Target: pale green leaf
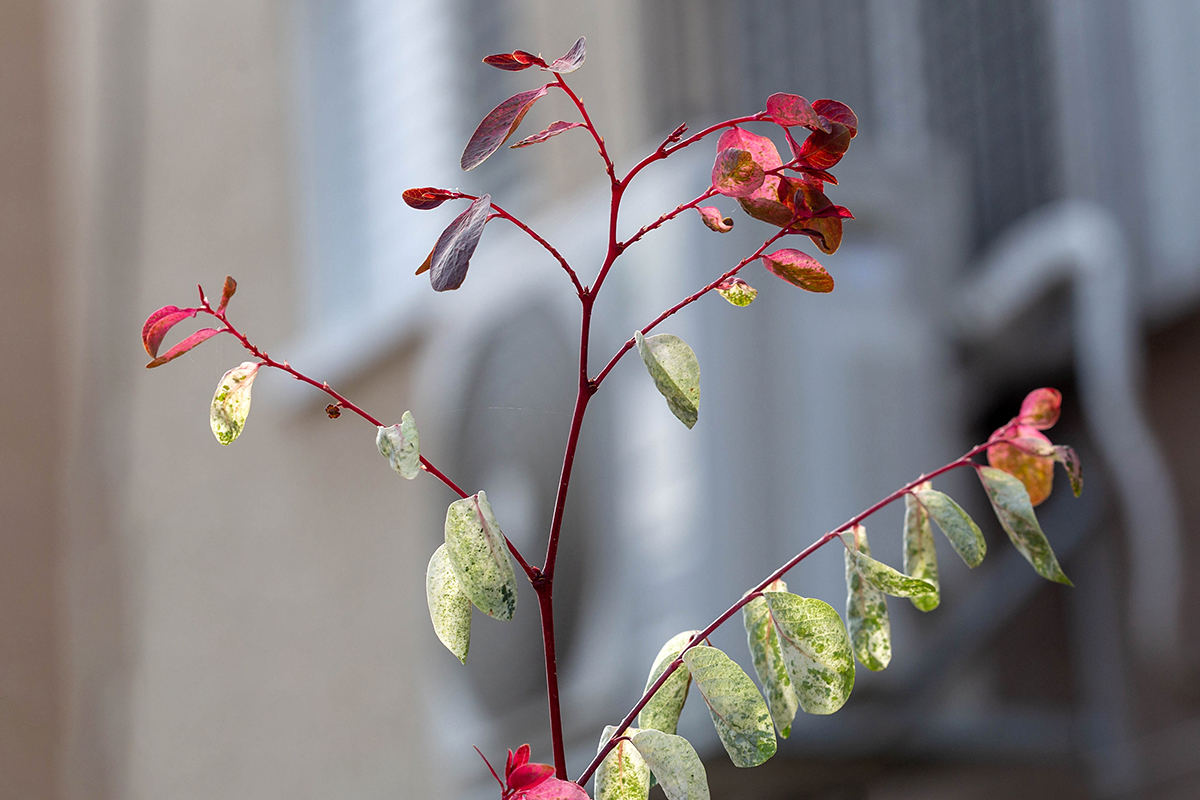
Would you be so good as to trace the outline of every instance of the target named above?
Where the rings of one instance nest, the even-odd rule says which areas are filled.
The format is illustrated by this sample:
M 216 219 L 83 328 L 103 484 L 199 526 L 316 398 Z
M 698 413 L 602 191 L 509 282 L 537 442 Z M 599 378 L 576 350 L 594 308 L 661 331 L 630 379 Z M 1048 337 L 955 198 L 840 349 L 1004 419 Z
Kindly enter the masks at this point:
M 854 556 L 857 571 L 868 581 L 886 594 L 897 597 L 908 597 L 912 598 L 929 595 L 937 592 L 937 588 L 931 583 L 904 574 L 892 567 L 876 560 L 858 551 Z M 846 533 L 843 538 L 853 549 L 853 535 Z
M 945 535 L 955 550 L 968 566 L 974 568 L 982 562 L 986 553 L 986 543 L 980 529 L 963 509 L 950 497 L 940 492 L 930 489 L 922 489 L 915 492 L 916 498 Z
M 634 333 L 638 350 L 658 390 L 665 398 L 672 413 L 690 429 L 697 423 L 700 390 L 699 382 L 700 374 L 698 362 L 693 351 L 682 339 L 670 334 L 659 334 L 646 338 L 638 331 Z
M 403 412 L 401 423 L 387 427 L 379 426 L 377 434 L 377 446 L 380 452 L 390 463 L 393 469 L 403 477 L 410 480 L 415 479 L 420 472 L 419 438 L 414 419 L 410 411 Z
M 978 473 L 1000 523 L 1014 545 L 1034 567 L 1038 574 L 1049 580 L 1069 585 L 1073 585 L 1063 572 L 1051 547 L 1037 520 L 1026 489 L 1020 480 L 1001 470 L 986 466 L 980 466 Z
M 913 494 L 906 494 L 903 542 L 903 567 L 906 574 L 931 584 L 934 588 L 933 592 L 913 596 L 909 599 L 917 609 L 926 612 L 936 609 L 940 602 L 937 554 L 932 528 L 927 510 L 913 498 Z M 928 489 L 930 484 L 925 481 L 917 489 Z
M 650 768 L 637 748 L 629 741 L 621 741 L 607 754 L 595 772 L 594 781 L 594 800 L 644 800 L 648 799 L 651 782 Z M 598 748 L 598 753 L 617 731 L 616 726 L 607 726 L 604 730 Z M 631 737 L 638 733 L 638 728 L 628 728 L 623 735 Z
M 637 723 L 644 729 L 654 729 L 670 734 L 674 733 L 690 687 L 691 677 L 686 667 L 682 666 L 675 670 L 640 712 Z M 671 663 L 676 659 L 698 631 L 684 631 L 671 638 L 660 650 L 654 661 L 644 689 L 648 691 Z
M 682 737 L 653 730 L 642 730 L 631 736 L 632 742 L 641 754 L 669 800 L 709 800 L 710 796 L 704 767 L 697 753 L 688 741 Z
M 697 646 L 683 654 L 683 659 L 707 704 L 718 735 L 735 766 L 742 767 L 758 766 L 775 754 L 777 747 L 776 740 L 768 707 L 752 680 L 736 663 L 720 650 L 705 646 Z
M 225 373 L 222 377 L 214 395 L 210 410 L 210 425 L 213 433 L 220 444 L 227 445 L 236 439 L 242 431 L 251 406 L 251 391 L 253 382 L 259 368 L 260 363 L 247 361 Z
M 845 571 L 848 591 L 847 606 L 847 627 L 854 652 L 860 663 L 873 671 L 881 671 L 889 665 L 892 654 L 890 624 L 885 594 L 861 576 L 857 568 L 857 561 L 852 551 L 848 548 L 845 553 Z M 869 557 L 870 551 L 865 530 L 858 525 L 858 551 Z M 849 547 L 854 547 L 854 540 L 848 540 Z
M 738 307 L 745 307 L 752 303 L 757 297 L 757 290 L 740 278 L 732 277 L 722 281 L 716 286 L 716 291 L 731 304 Z
M 792 722 L 798 710 L 799 702 L 787 672 L 777 633 L 771 620 L 769 608 L 764 598 L 758 596 L 743 607 L 743 619 L 755 671 L 763 688 L 773 721 L 781 737 L 789 737 Z M 767 591 L 786 591 L 786 584 L 780 579 L 768 586 Z
M 471 603 L 456 575 L 447 553 L 447 546 L 443 543 L 435 551 L 428 564 L 426 581 L 427 599 L 434 630 L 439 639 L 461 662 L 465 664 L 470 643 Z
M 801 597 L 784 592 L 766 592 L 765 596 L 770 607 L 790 676 L 802 709 L 809 714 L 831 714 L 840 708 L 848 698 L 853 687 L 855 674 L 854 659 L 847 631 L 840 617 L 832 607 L 820 600 Z
M 484 492 L 456 501 L 449 506 L 445 523 L 445 539 L 448 555 L 455 573 L 472 603 L 487 615 L 503 620 L 512 620 L 517 598 L 517 584 L 507 544 Z

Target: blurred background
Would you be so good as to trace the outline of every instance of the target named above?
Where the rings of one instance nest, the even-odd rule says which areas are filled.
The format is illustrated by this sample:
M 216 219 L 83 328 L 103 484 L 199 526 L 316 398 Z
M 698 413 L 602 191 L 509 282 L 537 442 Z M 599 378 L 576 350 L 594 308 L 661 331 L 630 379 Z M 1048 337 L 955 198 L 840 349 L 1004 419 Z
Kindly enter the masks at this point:
M 4 0 L 0 6 L 0 341 L 11 388 L 0 403 L 0 796 L 7 798 L 477 798 L 497 791 L 470 745 L 502 761 L 504 748 L 532 741 L 535 760 L 550 761 L 535 597 L 522 593 L 514 623 L 477 618 L 465 669 L 434 638 L 422 584 L 451 493 L 435 480 L 401 481 L 376 454 L 371 427 L 352 415 L 326 419 L 325 398 L 280 374 L 261 374 L 246 434 L 226 450 L 208 432 L 207 406 L 219 375 L 245 358 L 226 336 L 151 374 L 137 337 L 144 317 L 163 304 L 191 305 L 198 281 L 214 297 L 227 273 L 241 282 L 230 317 L 259 344 L 391 422 L 412 409 L 426 455 L 468 491 L 485 489 L 507 534 L 527 553 L 541 553 L 572 404 L 578 307 L 558 266 L 510 227 L 490 225 L 462 290 L 437 296 L 413 272 L 457 209 L 408 210 L 400 191 L 428 184 L 485 192 L 558 244 L 588 281 L 600 263 L 608 198 L 594 146 L 582 130 L 495 157 L 468 175 L 456 169 L 461 147 L 488 108 L 546 76 L 487 69 L 480 57 L 521 47 L 554 58 L 586 34 L 588 63 L 573 76 L 622 172 L 672 130 L 758 111 L 772 91 L 840 99 L 857 110 L 862 127 L 828 194 L 858 216 L 827 265 L 839 284 L 833 295 L 805 295 L 753 266 L 742 274 L 761 294 L 746 310 L 711 296 L 663 326 L 691 343 L 703 367 L 701 421 L 690 433 L 670 415 L 634 357 L 621 362 L 590 407 L 566 521 L 556 595 L 570 773 L 588 764 L 603 726 L 617 721 L 639 696 L 654 653 L 675 632 L 701 627 L 784 559 L 889 491 L 960 454 L 1014 414 L 1026 391 L 1049 384 L 1065 392 L 1063 421 L 1049 434 L 1082 453 L 1087 487 L 1075 501 L 1063 477 L 1039 516 L 1076 589 L 1046 583 L 1008 546 L 969 474 L 938 479 L 983 525 L 991 553 L 973 574 L 942 546 L 943 607 L 927 615 L 893 600 L 894 666 L 879 675 L 860 669 L 852 700 L 834 717 L 801 717 L 771 763 L 750 772 L 732 769 L 694 695 L 680 726 L 705 757 L 715 798 L 1182 798 L 1200 795 L 1200 468 L 1200 5 L 1188 0 L 610 0 L 585 4 L 542 0 Z M 737 212 L 734 232 L 718 237 L 689 214 L 651 234 L 617 263 L 596 310 L 593 371 L 639 326 L 749 253 L 770 230 Z M 625 234 L 706 188 L 715 143 L 705 142 L 641 174 L 622 214 Z M 831 546 L 788 575 L 791 590 L 844 607 L 842 551 Z M 875 554 L 898 565 L 901 511 L 893 507 L 868 522 Z M 520 136 L 574 114 L 555 92 L 530 112 Z M 732 620 L 713 641 L 749 667 L 741 625 Z

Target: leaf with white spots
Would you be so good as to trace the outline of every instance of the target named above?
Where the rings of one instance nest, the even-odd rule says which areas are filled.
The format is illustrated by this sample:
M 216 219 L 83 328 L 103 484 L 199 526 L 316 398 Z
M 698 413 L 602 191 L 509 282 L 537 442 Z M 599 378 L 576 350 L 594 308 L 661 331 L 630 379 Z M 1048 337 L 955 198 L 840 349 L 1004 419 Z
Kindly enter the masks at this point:
M 682 666 L 674 671 L 643 708 L 638 717 L 638 725 L 644 729 L 654 729 L 671 734 L 675 733 L 678 721 L 690 687 L 691 677 L 686 667 Z M 657 655 L 649 674 L 644 691 L 648 691 L 672 662 L 679 657 L 682 651 L 699 631 L 681 632 L 666 642 Z
M 718 735 L 735 766 L 751 767 L 761 765 L 775 754 L 777 745 L 769 710 L 757 687 L 739 665 L 718 649 L 706 646 L 697 646 L 683 654 L 683 659 L 706 703 Z
M 926 508 L 911 494 L 906 494 L 903 539 L 903 567 L 906 574 L 929 583 L 936 589 L 932 592 L 909 597 L 912 604 L 921 611 L 927 612 L 939 607 L 940 597 L 937 556 L 935 543 L 929 515 Z M 921 483 L 918 489 L 929 489 L 929 482 Z
M 764 598 L 758 597 L 743 607 L 743 619 L 755 671 L 762 686 L 775 727 L 783 739 L 789 736 L 792 722 L 798 710 L 799 702 L 787 671 L 777 633 L 772 622 L 768 605 Z M 786 591 L 786 584 L 780 579 L 769 585 L 767 591 Z
M 471 603 L 455 573 L 449 559 L 446 545 L 442 544 L 435 551 L 428 564 L 426 581 L 427 599 L 432 623 L 439 640 L 465 665 L 470 643 Z
M 517 584 L 507 544 L 484 492 L 456 501 L 448 507 L 445 524 L 445 541 L 449 558 L 455 573 L 472 603 L 487 615 L 502 620 L 511 620 L 514 614 L 517 596 Z
M 978 473 L 999 521 L 1016 548 L 1033 566 L 1039 575 L 1049 580 L 1068 585 L 1073 585 L 1063 572 L 1051 547 L 1037 520 L 1025 486 L 1020 480 L 1001 470 L 986 466 L 980 466 Z
M 617 743 L 601 762 L 595 773 L 594 794 L 595 800 L 644 800 L 648 799 L 651 782 L 650 768 L 641 754 L 631 741 L 624 740 Z M 606 726 L 600 740 L 598 751 L 604 747 L 618 730 L 613 726 Z M 639 730 L 635 728 L 628 728 L 623 735 L 633 737 Z
M 873 671 L 881 671 L 889 665 L 892 654 L 890 623 L 885 594 L 861 576 L 857 568 L 857 560 L 851 550 L 847 549 L 845 555 L 845 571 L 848 591 L 847 604 L 847 627 L 854 652 L 861 664 Z M 858 552 L 869 556 L 870 550 L 865 530 L 858 525 L 857 542 Z M 848 547 L 854 548 L 854 540 L 846 536 Z
M 699 382 L 700 374 L 698 362 L 692 349 L 679 337 L 669 334 L 659 334 L 647 338 L 638 330 L 634 335 L 638 350 L 658 390 L 665 398 L 672 413 L 690 429 L 697 423 L 700 390 Z
M 919 487 L 914 493 L 917 499 L 944 534 L 958 554 L 969 567 L 974 568 L 982 562 L 986 553 L 986 543 L 979 527 L 963 509 L 951 498 L 943 493 L 927 488 L 927 483 L 924 488 Z M 913 574 L 906 566 L 906 571 Z
M 380 452 L 389 462 L 393 469 L 403 477 L 410 480 L 415 479 L 420 472 L 419 438 L 414 418 L 409 410 L 403 413 L 401 423 L 387 427 L 379 426 L 377 434 L 377 446 Z
M 214 435 L 220 444 L 228 445 L 241 434 L 251 406 L 251 389 L 260 364 L 255 362 L 244 362 L 239 366 L 226 372 L 219 383 L 210 408 L 210 426 Z
M 854 658 L 846 628 L 836 611 L 823 601 L 782 592 L 766 592 L 765 596 L 771 611 L 791 680 L 803 711 L 812 714 L 832 714 L 847 701 L 853 687 L 855 674 Z
M 874 559 L 861 552 L 854 552 L 853 556 L 856 562 L 856 568 L 861 575 L 878 589 L 891 596 L 911 598 L 926 596 L 937 592 L 937 588 L 929 582 L 906 575 L 892 567 Z M 853 538 L 851 534 L 842 534 L 848 545 L 853 546 Z
M 705 769 L 696 751 L 687 740 L 682 737 L 653 730 L 641 730 L 631 736 L 631 740 L 646 762 L 669 800 L 709 800 L 710 796 Z

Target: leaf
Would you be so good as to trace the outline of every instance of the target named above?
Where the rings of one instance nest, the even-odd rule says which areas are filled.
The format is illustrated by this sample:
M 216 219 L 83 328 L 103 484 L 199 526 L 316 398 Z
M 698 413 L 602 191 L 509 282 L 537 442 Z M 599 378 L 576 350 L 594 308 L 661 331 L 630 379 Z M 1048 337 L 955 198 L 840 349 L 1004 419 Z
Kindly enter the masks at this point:
M 724 217 L 717 208 L 709 206 L 707 207 L 698 207 L 697 209 L 705 225 L 712 230 L 716 232 L 723 233 L 729 232 L 734 226 L 734 220 L 730 217 Z
M 578 69 L 584 62 L 586 55 L 586 37 L 580 37 L 564 55 L 542 68 L 548 71 L 560 74 L 568 74 Z
M 697 753 L 687 740 L 682 737 L 661 732 L 657 730 L 641 730 L 631 736 L 632 742 L 658 781 L 669 800 L 709 800 L 710 796 L 704 767 Z
M 594 788 L 595 800 L 647 800 L 651 781 L 650 769 L 639 750 L 629 741 L 620 741 L 609 751 L 596 770 Z M 598 748 L 598 753 L 618 731 L 614 726 L 608 726 L 604 729 Z M 639 731 L 634 728 L 625 730 L 624 735 L 631 736 Z
M 223 331 L 213 328 L 205 328 L 197 331 L 189 336 L 162 355 L 157 357 L 146 365 L 147 368 L 155 368 L 171 361 L 186 353 L 201 343 Z
M 1081 463 L 1072 447 L 1059 445 L 1054 447 L 1055 455 L 1055 460 L 1062 464 L 1067 472 L 1073 493 L 1076 497 L 1080 496 L 1083 486 Z
M 684 653 L 683 659 L 707 704 L 717 733 L 732 761 L 737 767 L 751 767 L 761 765 L 775 754 L 777 746 L 770 714 L 766 703 L 753 682 L 740 666 L 718 649 L 700 645 Z
M 195 308 L 181 309 L 174 306 L 165 306 L 149 316 L 144 324 L 142 335 L 144 347 L 147 353 L 152 358 L 157 357 L 162 340 L 173 326 L 184 319 L 195 317 L 199 310 Z
M 638 717 L 638 725 L 643 729 L 654 729 L 671 734 L 675 733 L 678 721 L 690 687 L 691 677 L 686 667 L 681 666 L 675 670 L 643 708 Z M 665 643 L 655 658 L 647 679 L 644 691 L 648 691 L 672 662 L 679 658 L 682 651 L 699 631 L 692 630 L 677 634 Z
M 1021 481 L 1004 471 L 992 467 L 978 466 L 977 471 L 1000 523 L 1017 549 L 1033 566 L 1039 575 L 1049 580 L 1069 585 L 1073 585 L 1062 570 L 1045 535 L 1039 525 L 1027 492 Z
M 769 173 L 773 169 L 780 167 L 783 163 L 774 144 L 769 138 L 752 133 L 735 125 L 720 136 L 716 151 L 734 148 L 750 152 L 756 163 L 766 172 L 763 184 L 750 195 L 738 198 L 739 204 L 749 216 L 781 227 L 789 224 L 793 216 L 792 210 L 779 200 L 780 177 Z
M 849 697 L 854 683 L 854 659 L 847 631 L 836 611 L 826 603 L 817 599 L 805 598 L 784 592 L 768 592 L 763 594 L 768 602 L 792 683 L 795 688 L 801 708 L 809 714 L 831 714 L 840 708 Z
M 519 71 L 536 66 L 545 68 L 546 64 L 542 58 L 521 50 L 517 50 L 507 54 L 499 54 L 486 56 L 481 60 L 486 64 L 507 71 Z
M 957 553 L 969 567 L 974 568 L 982 562 L 986 553 L 986 543 L 980 529 L 970 517 L 955 501 L 945 494 L 929 488 L 920 488 L 913 494 L 950 542 Z M 905 568 L 911 574 L 906 561 Z
M 859 551 L 855 556 L 857 569 L 863 577 L 884 593 L 896 597 L 913 598 L 933 594 L 938 590 L 931 582 L 907 575 Z M 851 534 L 843 534 L 845 541 Z
M 532 787 L 544 781 L 554 773 L 554 767 L 548 764 L 532 763 L 526 763 L 515 768 L 506 776 L 509 789 L 519 790 Z
M 220 444 L 227 445 L 238 438 L 243 428 L 250 409 L 252 384 L 259 368 L 260 363 L 247 361 L 225 373 L 222 377 L 213 398 L 210 411 L 210 425 L 213 433 Z
M 425 210 L 436 208 L 448 200 L 455 198 L 455 193 L 434 187 L 416 187 L 405 190 L 402 194 L 404 202 L 414 209 Z
M 510 800 L 590 800 L 585 790 L 577 784 L 554 777 L 550 777 L 533 787 L 518 792 L 511 796 Z
M 224 312 L 230 300 L 236 291 L 237 287 L 237 282 L 230 276 L 226 276 L 223 286 L 222 294 L 219 305 L 216 312 L 220 314 Z
M 852 138 L 857 135 L 858 119 L 855 113 L 846 105 L 836 100 L 824 99 L 817 99 L 812 105 L 814 110 L 829 121 L 839 123 L 847 127 Z
M 777 633 L 771 620 L 770 610 L 765 598 L 757 597 L 743 607 L 743 620 L 755 671 L 763 688 L 773 722 L 781 737 L 786 738 L 790 735 L 791 725 L 799 706 L 799 702 L 787 671 Z M 768 586 L 768 591 L 786 591 L 786 584 L 780 579 Z
M 910 597 L 912 603 L 919 611 L 928 612 L 938 607 L 940 600 L 936 547 L 927 510 L 909 493 L 905 498 L 905 510 L 903 540 L 903 565 L 904 573 L 918 579 L 926 581 L 934 587 L 934 592 Z M 927 482 L 920 485 L 925 488 L 930 487 Z
M 511 135 L 519 125 L 525 115 L 537 100 L 547 94 L 548 88 L 545 86 L 517 94 L 502 102 L 486 115 L 476 128 L 467 145 L 460 160 L 460 166 L 463 171 L 469 171 L 483 162 L 498 149 Z
M 1054 449 L 1049 440 L 1040 430 L 1024 425 L 1002 427 L 995 432 L 991 438 L 1016 438 L 1012 443 L 996 443 L 987 448 L 988 461 L 991 466 L 1013 475 L 1023 483 L 1033 506 L 1039 505 L 1050 496 L 1053 486 Z
M 491 210 L 490 195 L 484 194 L 473 202 L 469 208 L 453 220 L 441 234 L 428 258 L 431 285 L 436 292 L 458 289 L 465 278 L 471 258 L 478 244 Z
M 761 187 L 765 179 L 763 168 L 756 162 L 750 152 L 735 148 L 726 148 L 717 154 L 711 174 L 713 188 L 722 194 L 732 197 L 745 197 L 752 194 Z
M 828 132 L 831 128 L 828 121 L 822 119 L 806 99 L 798 95 L 782 93 L 771 94 L 767 101 L 766 108 L 767 113 L 775 123 L 784 126 L 801 126 L 814 130 L 820 129 Z
M 455 501 L 448 508 L 445 524 L 445 537 L 447 552 L 455 573 L 472 603 L 489 616 L 506 621 L 512 619 L 517 601 L 517 585 L 506 541 L 484 492 L 480 491 L 475 495 Z
M 1023 400 L 1018 417 L 1018 423 L 1040 430 L 1049 429 L 1057 423 L 1061 412 L 1061 393 L 1053 388 L 1043 387 L 1030 392 Z
M 852 137 L 850 129 L 845 125 L 835 121 L 831 123 L 831 131 L 813 130 L 801 144 L 798 156 L 805 164 L 824 170 L 830 169 L 838 163 L 849 148 Z
M 658 390 L 665 398 L 672 413 L 690 429 L 696 424 L 698 417 L 698 407 L 700 391 L 699 381 L 700 375 L 698 362 L 692 349 L 680 338 L 670 334 L 659 334 L 647 338 L 639 330 L 634 334 L 638 350 Z
M 515 769 L 529 762 L 531 757 L 531 748 L 529 744 L 524 744 L 519 747 L 515 753 L 510 749 L 507 757 L 505 771 L 506 780 L 510 776 Z
M 717 286 L 716 290 L 722 297 L 735 306 L 742 307 L 747 306 L 755 300 L 758 292 L 743 280 L 736 277 L 723 279 Z
M 857 562 L 853 549 L 855 545 L 854 538 L 848 538 L 848 548 L 845 554 L 845 572 L 848 592 L 847 601 L 847 622 L 848 632 L 854 652 L 860 663 L 873 671 L 881 671 L 889 665 L 892 654 L 890 624 L 885 594 L 864 578 L 857 569 Z M 858 552 L 869 556 L 870 552 L 865 530 L 859 525 L 856 539 Z
M 406 410 L 403 414 L 400 424 L 378 428 L 376 441 L 379 452 L 390 462 L 392 469 L 408 480 L 416 479 L 420 472 L 419 437 L 412 413 Z
M 545 129 L 539 132 L 519 141 L 513 145 L 509 146 L 512 149 L 522 148 L 535 144 L 543 142 L 552 137 L 574 128 L 585 127 L 584 122 L 574 122 L 556 121 Z
M 785 248 L 768 255 L 761 256 L 764 266 L 775 275 L 796 286 L 810 292 L 823 293 L 833 292 L 834 286 L 833 278 L 816 259 L 801 251 L 789 248 Z
M 466 662 L 470 641 L 471 603 L 455 573 L 449 558 L 446 544 L 442 544 L 435 550 L 428 564 L 426 580 L 427 600 L 434 630 L 438 638 L 462 663 Z

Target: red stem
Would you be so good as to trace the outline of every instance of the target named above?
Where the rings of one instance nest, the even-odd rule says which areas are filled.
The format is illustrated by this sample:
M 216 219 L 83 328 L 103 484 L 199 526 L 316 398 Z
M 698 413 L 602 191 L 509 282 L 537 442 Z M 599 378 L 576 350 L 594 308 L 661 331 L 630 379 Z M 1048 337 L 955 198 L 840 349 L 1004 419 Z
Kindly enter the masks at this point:
M 621 181 L 622 187 L 627 187 L 635 175 L 651 164 L 668 157 L 675 152 L 691 145 L 718 130 L 747 122 L 769 120 L 765 111 L 758 114 L 736 118 L 712 125 L 674 145 L 669 145 L 665 142 L 654 152 L 636 164 Z
M 589 131 L 598 145 L 599 153 L 604 161 L 607 173 L 614 187 L 618 184 L 615 174 L 615 167 L 607 152 L 605 142 L 592 122 L 584 104 L 568 85 L 561 74 L 556 74 L 556 85 L 564 91 L 572 100 L 580 112 L 586 127 Z
M 672 211 L 660 216 L 657 220 L 643 227 L 629 239 L 618 246 L 622 251 L 642 238 L 646 233 L 659 227 L 666 222 L 688 209 L 696 206 L 700 203 L 718 194 L 716 189 L 710 187 L 707 191 L 691 201 L 680 205 Z

